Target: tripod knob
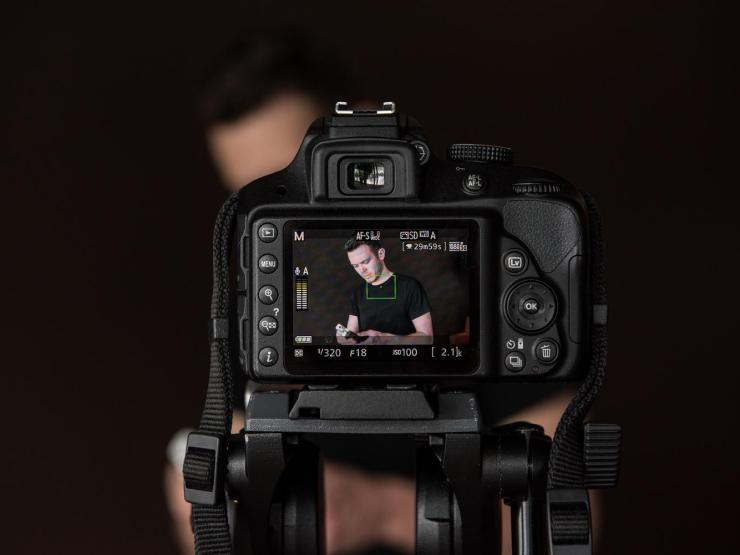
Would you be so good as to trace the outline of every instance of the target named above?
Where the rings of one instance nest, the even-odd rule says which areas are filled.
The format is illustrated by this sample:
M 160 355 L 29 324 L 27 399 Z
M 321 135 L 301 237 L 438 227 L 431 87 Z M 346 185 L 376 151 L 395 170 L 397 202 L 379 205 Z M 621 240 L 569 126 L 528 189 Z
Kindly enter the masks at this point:
M 585 487 L 591 489 L 613 487 L 617 484 L 622 431 L 620 425 L 599 423 L 587 423 L 584 427 L 584 445 Z

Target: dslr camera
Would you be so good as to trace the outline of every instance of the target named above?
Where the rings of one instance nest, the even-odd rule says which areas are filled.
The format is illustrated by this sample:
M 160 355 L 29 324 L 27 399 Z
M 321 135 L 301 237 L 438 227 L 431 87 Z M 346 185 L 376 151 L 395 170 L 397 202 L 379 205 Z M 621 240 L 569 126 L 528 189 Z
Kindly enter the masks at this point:
M 317 554 L 321 552 L 321 505 L 317 437 L 399 438 L 416 446 L 417 505 L 416 554 L 457 555 L 498 552 L 498 499 L 511 505 L 514 552 L 578 555 L 592 552 L 587 488 L 614 486 L 621 433 L 618 425 L 582 423 L 604 377 L 606 361 L 606 303 L 599 217 L 591 199 L 550 171 L 513 165 L 510 148 L 478 144 L 452 144 L 444 161 L 434 157 L 420 125 L 385 102 L 380 110 L 355 110 L 339 102 L 333 115 L 315 121 L 289 167 L 255 181 L 228 200 L 216 221 L 211 339 L 211 377 L 200 429 L 190 435 L 184 469 L 187 499 L 194 504 L 193 520 L 199 553 Z M 568 380 L 583 382 L 552 440 L 538 426 L 524 423 L 489 430 L 483 423 L 473 385 L 479 382 L 551 382 Z M 250 382 L 264 388 L 247 388 L 245 429 L 230 436 L 230 365 L 237 360 Z M 229 270 L 229 250 L 236 250 L 236 278 Z
M 339 113 L 311 126 L 293 163 L 284 170 L 255 181 L 241 191 L 237 229 L 239 240 L 238 310 L 241 365 L 253 381 L 272 383 L 415 383 L 454 380 L 565 380 L 582 376 L 588 354 L 589 324 L 585 314 L 589 292 L 587 257 L 588 212 L 580 194 L 562 178 L 542 170 L 513 166 L 510 148 L 470 144 L 451 144 L 446 162 L 433 157 L 419 124 L 395 113 L 347 111 Z

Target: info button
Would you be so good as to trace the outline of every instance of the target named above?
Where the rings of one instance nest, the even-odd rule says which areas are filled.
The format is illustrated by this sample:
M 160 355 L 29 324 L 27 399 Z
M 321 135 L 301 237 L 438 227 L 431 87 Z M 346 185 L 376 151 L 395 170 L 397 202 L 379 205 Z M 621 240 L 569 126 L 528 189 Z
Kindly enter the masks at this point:
M 272 366 L 276 363 L 279 357 L 277 351 L 271 347 L 267 347 L 260 350 L 258 357 L 259 361 L 262 365 L 267 367 Z

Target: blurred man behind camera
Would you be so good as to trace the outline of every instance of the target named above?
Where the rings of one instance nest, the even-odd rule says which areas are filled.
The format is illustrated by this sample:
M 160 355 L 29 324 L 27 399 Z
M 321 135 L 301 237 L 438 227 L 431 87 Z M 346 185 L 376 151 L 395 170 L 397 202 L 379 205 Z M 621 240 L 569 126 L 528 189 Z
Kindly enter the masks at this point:
M 223 184 L 229 191 L 235 191 L 258 178 L 282 169 L 292 161 L 310 124 L 317 118 L 330 112 L 336 99 L 353 97 L 346 71 L 328 53 L 317 50 L 297 34 L 251 33 L 224 52 L 205 77 L 200 105 L 200 113 L 210 153 Z M 371 474 L 350 465 L 325 460 L 323 476 L 325 506 L 325 545 L 329 554 L 383 545 L 409 552 L 413 551 L 415 486 L 411 478 L 382 474 Z M 191 506 L 183 500 L 182 463 L 184 434 L 180 434 L 169 451 L 171 461 L 165 469 L 165 489 L 177 541 L 183 553 L 193 553 L 194 542 L 190 522 Z M 240 372 L 234 372 L 234 407 L 243 408 L 245 384 Z M 240 431 L 245 416 L 239 409 L 234 416 L 234 431 Z
M 317 50 L 298 34 L 251 33 L 223 53 L 204 80 L 200 111 L 210 153 L 223 184 L 230 191 L 235 191 L 258 178 L 282 169 L 292 161 L 311 122 L 331 111 L 336 100 L 358 98 L 350 87 L 348 75 L 329 53 Z M 323 451 L 324 543 L 328 555 L 343 553 L 413 553 L 415 548 L 416 497 L 414 476 L 408 472 L 387 472 L 391 466 L 369 464 L 374 455 L 365 442 L 346 440 L 341 450 L 334 446 Z M 570 398 L 569 390 L 556 386 L 533 387 L 496 386 L 494 398 L 484 396 L 481 402 L 488 424 L 525 420 L 542 425 L 548 435 L 552 435 L 560 415 Z M 183 499 L 182 458 L 184 454 L 184 434 L 179 434 L 168 448 L 170 462 L 165 469 L 165 491 L 177 541 L 183 554 L 194 553 L 194 542 L 190 522 L 191 506 Z M 234 432 L 242 429 L 245 384 L 242 371 L 236 371 L 234 377 Z M 507 521 L 503 523 L 503 554 L 510 553 Z M 494 408 L 486 414 L 486 406 Z

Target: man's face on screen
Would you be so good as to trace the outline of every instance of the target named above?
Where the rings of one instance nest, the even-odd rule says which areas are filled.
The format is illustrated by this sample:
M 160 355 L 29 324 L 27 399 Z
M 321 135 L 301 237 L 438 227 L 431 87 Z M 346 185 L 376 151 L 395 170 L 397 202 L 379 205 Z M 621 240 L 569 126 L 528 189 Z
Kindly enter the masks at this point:
M 379 279 L 383 273 L 385 252 L 383 248 L 376 251 L 368 245 L 363 244 L 354 250 L 347 253 L 350 263 L 357 273 L 368 283 L 372 283 Z

